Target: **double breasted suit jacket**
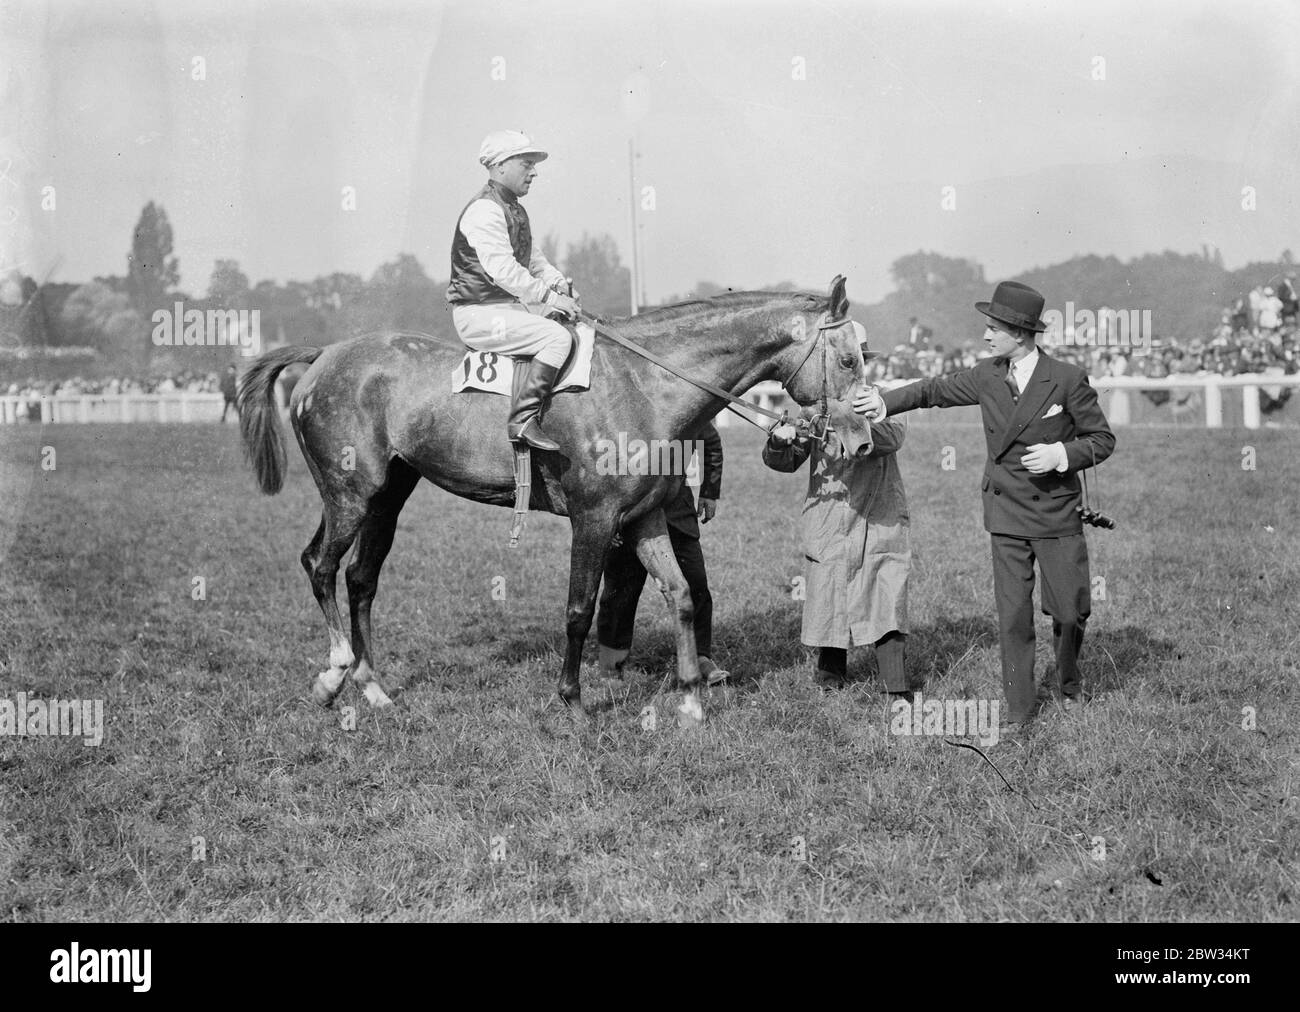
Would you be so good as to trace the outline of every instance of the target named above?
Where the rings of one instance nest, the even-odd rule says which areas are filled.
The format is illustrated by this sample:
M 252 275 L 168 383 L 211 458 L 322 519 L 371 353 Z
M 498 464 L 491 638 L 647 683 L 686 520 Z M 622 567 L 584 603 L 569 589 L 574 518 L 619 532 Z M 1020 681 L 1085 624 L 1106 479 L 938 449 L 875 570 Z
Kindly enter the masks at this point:
M 988 455 L 981 484 L 986 531 L 1021 538 L 1059 538 L 1082 532 L 1082 524 L 1076 508 L 1081 501 L 1078 471 L 1108 459 L 1116 443 L 1084 369 L 1049 357 L 1040 347 L 1038 363 L 1017 402 L 1006 381 L 1009 365 L 1006 359 L 987 358 L 970 369 L 905 385 L 882 393 L 888 415 L 919 408 L 980 405 Z M 1031 445 L 1062 442 L 1067 458 L 1067 471 L 1034 475 L 1019 462 Z

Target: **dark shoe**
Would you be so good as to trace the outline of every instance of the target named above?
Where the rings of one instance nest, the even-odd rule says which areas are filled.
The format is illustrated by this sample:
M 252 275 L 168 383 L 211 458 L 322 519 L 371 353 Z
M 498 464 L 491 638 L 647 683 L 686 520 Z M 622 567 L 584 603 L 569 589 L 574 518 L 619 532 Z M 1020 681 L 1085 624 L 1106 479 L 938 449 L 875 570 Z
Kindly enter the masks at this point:
M 814 680 L 817 685 L 823 689 L 829 691 L 843 688 L 846 682 L 846 675 L 837 672 L 829 671 L 819 668 L 816 673 Z
M 599 676 L 602 682 L 610 686 L 626 684 L 625 664 L 630 653 L 629 649 L 621 649 L 608 647 L 602 644 L 598 644 L 598 654 Z
M 528 364 L 528 372 L 524 381 L 517 389 L 513 398 L 507 428 L 508 437 L 511 442 L 524 442 L 534 449 L 549 451 L 559 451 L 559 445 L 552 440 L 541 430 L 539 419 L 559 377 L 560 370 L 532 358 Z
M 710 686 L 721 684 L 729 679 L 730 673 L 726 670 L 719 667 L 707 655 L 698 655 L 699 668 L 706 684 Z

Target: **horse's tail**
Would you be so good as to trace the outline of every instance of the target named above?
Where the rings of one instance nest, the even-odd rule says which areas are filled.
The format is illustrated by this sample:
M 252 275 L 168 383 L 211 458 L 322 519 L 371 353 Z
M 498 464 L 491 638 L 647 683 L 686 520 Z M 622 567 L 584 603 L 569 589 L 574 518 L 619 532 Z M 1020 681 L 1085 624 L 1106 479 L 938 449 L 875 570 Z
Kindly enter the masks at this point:
M 245 458 L 254 468 L 261 491 L 269 496 L 279 492 L 282 487 L 286 463 L 286 452 L 275 400 L 275 381 L 281 371 L 293 363 L 313 362 L 322 353 L 322 349 L 308 346 L 294 346 L 274 350 L 259 357 L 241 379 L 237 397 L 237 404 Z

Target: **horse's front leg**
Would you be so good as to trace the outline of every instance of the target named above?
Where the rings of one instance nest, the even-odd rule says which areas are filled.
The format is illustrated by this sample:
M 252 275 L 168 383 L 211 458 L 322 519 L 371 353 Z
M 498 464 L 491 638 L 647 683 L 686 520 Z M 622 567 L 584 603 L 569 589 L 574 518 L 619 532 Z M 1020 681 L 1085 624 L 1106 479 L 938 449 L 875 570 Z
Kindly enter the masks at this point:
M 630 532 L 635 544 L 637 556 L 662 593 L 677 626 L 678 681 L 685 690 L 684 698 L 677 711 L 679 722 L 687 726 L 699 725 L 705 718 L 700 696 L 701 679 L 693 625 L 694 611 L 689 585 L 676 560 L 662 509 L 656 509 L 635 524 Z
M 565 703 L 581 712 L 580 670 L 584 645 L 592 623 L 606 556 L 614 533 L 614 516 L 576 516 L 572 522 L 573 536 L 571 552 L 570 579 L 566 618 L 567 645 L 564 663 L 557 686 L 557 693 Z

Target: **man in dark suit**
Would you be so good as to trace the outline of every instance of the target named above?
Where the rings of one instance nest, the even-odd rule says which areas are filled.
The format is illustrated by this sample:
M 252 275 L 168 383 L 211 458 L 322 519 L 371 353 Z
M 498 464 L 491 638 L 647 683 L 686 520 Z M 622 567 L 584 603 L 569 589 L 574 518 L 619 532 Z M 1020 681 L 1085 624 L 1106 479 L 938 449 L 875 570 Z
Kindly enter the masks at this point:
M 697 464 L 701 474 L 698 507 L 691 487 L 684 482 L 675 498 L 663 506 L 669 535 L 678 565 L 690 588 L 694 615 L 694 633 L 700 670 L 710 685 L 725 681 L 729 675 L 712 660 L 712 601 L 700 539 L 699 521 L 708 522 L 715 516 L 722 478 L 723 455 L 721 439 L 712 421 L 698 434 L 703 451 Z M 606 561 L 596 621 L 600 669 L 606 678 L 620 680 L 632 644 L 636 612 L 647 574 L 631 543 L 618 538 Z
M 1015 282 L 999 283 L 990 302 L 975 303 L 988 320 L 983 339 L 993 355 L 967 370 L 906 385 L 882 394 L 872 388 L 855 400 L 855 408 L 875 421 L 916 408 L 980 405 L 988 452 L 982 483 L 985 528 L 991 533 L 995 593 L 999 617 L 1003 681 L 1009 712 L 1001 733 L 1014 736 L 1033 717 L 1035 709 L 1033 588 L 1035 559 L 1042 576 L 1042 610 L 1052 617 L 1056 660 L 1064 706 L 1070 710 L 1083 702 L 1077 662 L 1090 609 L 1090 582 L 1087 547 L 1078 510 L 1081 501 L 1078 471 L 1108 459 L 1116 443 L 1084 370 L 1050 357 L 1035 344 L 1045 299 L 1036 290 Z

